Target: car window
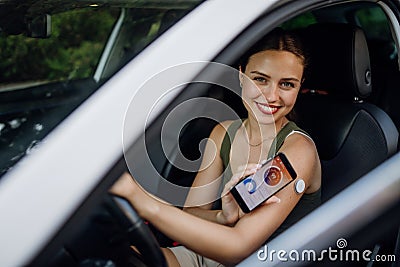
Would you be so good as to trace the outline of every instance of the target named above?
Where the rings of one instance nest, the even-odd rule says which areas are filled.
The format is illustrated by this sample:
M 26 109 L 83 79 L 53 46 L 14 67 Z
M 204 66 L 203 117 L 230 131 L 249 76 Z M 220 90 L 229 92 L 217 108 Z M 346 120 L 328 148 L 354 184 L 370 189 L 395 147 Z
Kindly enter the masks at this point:
M 74 80 L 93 76 L 93 74 L 107 39 L 112 29 L 113 25 L 118 18 L 119 13 L 119 9 L 102 9 L 95 12 L 90 9 L 81 9 L 58 14 L 51 15 L 52 31 L 49 38 L 32 38 L 21 34 L 17 35 L 3 36 L 0 40 L 2 51 L 0 55 L 0 68 L 1 76 L 0 85 L 2 90 L 16 89 L 34 84 L 48 83 L 54 81 L 59 81 Z
M 302 28 L 306 27 L 309 25 L 316 23 L 317 21 L 314 15 L 310 12 L 306 12 L 291 19 L 281 24 L 281 27 L 288 30 Z
M 380 39 L 391 40 L 391 34 L 389 26 L 386 15 L 380 7 L 375 6 L 361 9 L 355 12 L 355 17 L 359 25 L 364 29 L 366 34 L 369 39 Z
M 78 4 L 74 1 L 66 2 L 61 6 L 56 3 L 49 3 L 45 5 L 21 5 L 9 6 L 5 4 L 0 5 L 0 177 L 10 169 L 22 158 L 36 149 L 43 138 L 108 79 L 131 59 L 141 52 L 145 47 L 199 3 L 195 1 L 183 1 L 169 5 L 165 0 L 162 5 L 152 1 L 148 7 L 145 2 L 120 1 L 107 3 L 102 6 L 95 4 Z
M 119 30 L 119 34 L 111 50 L 107 64 L 103 70 L 98 70 L 99 74 L 99 79 L 104 79 L 108 78 L 144 49 L 145 47 L 159 36 L 177 21 L 191 10 L 178 8 L 166 9 L 152 9 L 127 9 L 122 13 L 123 22 Z

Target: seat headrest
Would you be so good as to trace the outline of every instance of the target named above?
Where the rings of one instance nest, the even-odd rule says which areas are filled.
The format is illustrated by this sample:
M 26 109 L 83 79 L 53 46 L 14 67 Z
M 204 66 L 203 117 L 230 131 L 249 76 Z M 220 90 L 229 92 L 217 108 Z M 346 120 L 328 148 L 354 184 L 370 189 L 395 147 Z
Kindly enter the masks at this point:
M 313 24 L 304 29 L 300 32 L 309 55 L 309 70 L 307 73 L 303 88 L 326 91 L 330 94 L 363 98 L 368 96 L 371 92 L 372 88 L 371 83 L 371 72 L 369 55 L 367 43 L 364 33 L 361 28 L 350 24 L 332 23 L 327 23 L 323 24 Z

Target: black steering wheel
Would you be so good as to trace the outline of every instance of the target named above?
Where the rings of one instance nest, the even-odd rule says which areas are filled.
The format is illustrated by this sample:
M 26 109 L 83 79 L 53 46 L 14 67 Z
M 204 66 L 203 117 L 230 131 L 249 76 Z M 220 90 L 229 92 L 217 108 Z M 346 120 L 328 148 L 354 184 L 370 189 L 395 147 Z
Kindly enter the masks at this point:
M 149 266 L 154 266 L 167 267 L 166 260 L 157 240 L 146 223 L 142 220 L 134 209 L 126 199 L 116 195 L 110 194 L 110 201 L 107 201 L 106 206 L 111 215 L 115 217 L 120 226 L 123 230 L 130 244 L 135 246 L 138 250 L 145 264 Z
M 108 194 L 104 194 L 100 202 L 96 207 L 90 206 L 90 211 L 85 211 L 86 216 L 77 223 L 70 223 L 66 229 L 60 245 L 57 244 L 53 250 L 41 260 L 31 266 L 41 266 L 52 267 L 65 266 L 90 267 L 97 267 L 142 266 L 158 266 L 162 267 L 167 266 L 166 260 L 157 240 L 148 226 L 139 216 L 127 200 L 118 196 Z M 137 250 L 132 249 L 131 246 L 135 246 Z

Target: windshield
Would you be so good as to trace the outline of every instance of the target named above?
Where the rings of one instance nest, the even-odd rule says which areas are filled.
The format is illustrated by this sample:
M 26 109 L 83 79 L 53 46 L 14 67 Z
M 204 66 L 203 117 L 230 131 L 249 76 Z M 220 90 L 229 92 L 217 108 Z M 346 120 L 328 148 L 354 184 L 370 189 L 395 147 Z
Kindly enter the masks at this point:
M 62 5 L 56 0 L 54 4 L 48 1 L 27 1 L 16 1 L 0 2 L 0 177 L 9 170 L 23 157 L 38 148 L 42 139 L 78 106 L 130 60 L 140 53 L 144 48 L 197 5 L 199 1 L 103 1 L 99 4 L 83 1 L 65 1 Z

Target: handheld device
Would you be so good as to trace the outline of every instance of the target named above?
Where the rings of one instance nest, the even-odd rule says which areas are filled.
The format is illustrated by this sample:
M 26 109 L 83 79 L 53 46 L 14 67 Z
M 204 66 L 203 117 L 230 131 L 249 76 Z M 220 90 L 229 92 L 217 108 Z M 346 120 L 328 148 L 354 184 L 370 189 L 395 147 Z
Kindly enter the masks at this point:
M 231 190 L 231 192 L 243 212 L 247 213 L 254 209 L 286 186 L 291 182 L 296 179 L 297 175 L 295 171 L 285 155 L 283 153 L 279 153 L 273 158 L 268 161 L 254 174 L 246 177 L 236 184 Z

